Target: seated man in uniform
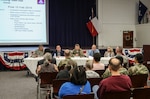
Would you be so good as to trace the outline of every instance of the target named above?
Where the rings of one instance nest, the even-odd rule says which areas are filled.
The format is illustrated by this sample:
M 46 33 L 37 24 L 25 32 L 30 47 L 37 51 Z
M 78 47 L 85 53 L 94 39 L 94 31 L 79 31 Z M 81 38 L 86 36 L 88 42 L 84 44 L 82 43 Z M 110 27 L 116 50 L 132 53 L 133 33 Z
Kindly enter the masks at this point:
M 75 56 L 84 57 L 84 54 L 82 49 L 81 49 L 79 44 L 75 44 L 75 47 L 72 52 L 72 56 Z
M 70 50 L 66 49 L 64 52 L 65 58 L 63 61 L 62 59 L 58 65 L 58 68 L 62 68 L 61 67 L 65 65 L 63 64 L 67 64 L 69 60 L 70 64 L 74 67 L 77 66 L 77 62 L 71 59 L 70 56 L 71 52 L 70 54 Z

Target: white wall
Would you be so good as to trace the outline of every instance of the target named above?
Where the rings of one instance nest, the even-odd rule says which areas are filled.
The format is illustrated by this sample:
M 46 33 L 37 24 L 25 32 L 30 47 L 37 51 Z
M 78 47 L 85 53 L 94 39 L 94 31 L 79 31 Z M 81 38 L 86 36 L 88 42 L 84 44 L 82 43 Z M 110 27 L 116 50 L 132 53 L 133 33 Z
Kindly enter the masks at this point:
M 147 24 L 140 24 L 135 26 L 137 36 L 136 40 L 137 39 L 136 43 L 137 47 L 143 47 L 143 45 L 150 45 L 150 20 L 149 18 L 149 23 Z M 141 0 L 144 5 L 148 7 L 148 11 L 150 11 L 150 0 Z M 140 0 L 136 0 L 137 2 Z M 150 19 L 150 14 L 149 17 Z
M 135 24 L 137 24 L 138 8 L 138 1 L 140 0 L 98 0 L 98 17 L 100 24 L 100 30 L 101 30 L 98 36 L 98 45 L 101 49 L 101 47 L 114 46 L 112 47 L 119 46 L 123 46 L 123 31 L 126 31 L 130 30 L 134 31 L 134 47 L 138 47 L 136 45 L 136 29 Z M 141 0 L 145 5 L 145 2 L 148 6 L 150 4 L 150 0 Z M 141 40 L 140 38 L 137 39 Z
M 136 25 L 137 39 L 137 47 L 143 47 L 143 45 L 150 45 L 150 24 L 143 24 L 139 25 Z

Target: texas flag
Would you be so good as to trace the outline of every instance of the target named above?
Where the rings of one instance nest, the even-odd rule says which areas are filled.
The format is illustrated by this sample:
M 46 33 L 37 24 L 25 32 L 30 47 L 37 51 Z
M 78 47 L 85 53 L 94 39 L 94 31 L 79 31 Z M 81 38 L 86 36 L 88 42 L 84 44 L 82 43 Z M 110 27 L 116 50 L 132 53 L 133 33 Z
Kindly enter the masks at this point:
M 95 17 L 93 18 L 88 22 L 86 24 L 88 28 L 88 29 L 93 37 L 96 37 L 94 36 L 98 35 L 99 29 L 99 24 L 97 18 L 98 17 Z

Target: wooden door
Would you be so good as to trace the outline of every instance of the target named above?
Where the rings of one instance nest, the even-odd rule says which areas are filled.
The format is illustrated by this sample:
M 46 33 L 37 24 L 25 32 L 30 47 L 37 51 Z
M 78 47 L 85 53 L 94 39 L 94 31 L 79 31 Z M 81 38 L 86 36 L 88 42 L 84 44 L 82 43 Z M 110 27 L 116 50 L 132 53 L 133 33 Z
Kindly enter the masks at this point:
M 144 63 L 147 67 L 149 70 L 150 72 L 150 45 L 143 45 L 143 51 L 144 59 Z
M 123 48 L 133 48 L 133 31 L 123 31 Z

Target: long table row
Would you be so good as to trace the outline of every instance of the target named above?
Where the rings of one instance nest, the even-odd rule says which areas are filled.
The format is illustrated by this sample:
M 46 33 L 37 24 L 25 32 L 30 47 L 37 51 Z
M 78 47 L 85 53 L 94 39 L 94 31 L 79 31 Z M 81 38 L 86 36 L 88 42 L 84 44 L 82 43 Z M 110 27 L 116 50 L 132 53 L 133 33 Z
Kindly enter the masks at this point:
M 37 67 L 37 62 L 42 59 L 43 59 L 43 57 L 31 58 L 33 57 L 29 57 L 24 59 L 24 64 L 26 64 L 26 65 L 32 74 L 36 75 L 37 76 L 36 72 L 35 71 Z M 85 65 L 86 61 L 89 60 L 93 60 L 93 57 L 72 57 L 73 60 L 77 62 L 78 65 Z M 105 63 L 103 64 L 107 65 L 110 58 L 111 57 L 102 57 L 101 59 L 101 63 Z M 60 58 L 56 58 L 56 61 L 57 65 L 58 65 L 60 61 L 65 59 L 65 57 L 58 57 Z

